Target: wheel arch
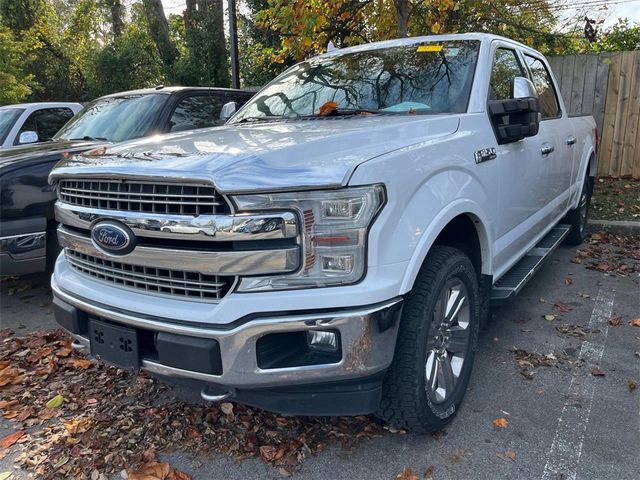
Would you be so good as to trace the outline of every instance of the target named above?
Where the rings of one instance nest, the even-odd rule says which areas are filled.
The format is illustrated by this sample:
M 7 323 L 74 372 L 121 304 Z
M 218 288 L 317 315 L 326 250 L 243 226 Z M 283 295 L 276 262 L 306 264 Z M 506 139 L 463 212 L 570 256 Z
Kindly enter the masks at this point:
M 418 274 L 429 252 L 434 245 L 444 245 L 460 249 L 469 256 L 479 276 L 482 274 L 491 275 L 492 267 L 491 243 L 486 220 L 471 201 L 458 201 L 433 221 L 430 227 L 423 235 L 410 261 L 401 286 L 401 293 L 405 293 L 411 290 Z

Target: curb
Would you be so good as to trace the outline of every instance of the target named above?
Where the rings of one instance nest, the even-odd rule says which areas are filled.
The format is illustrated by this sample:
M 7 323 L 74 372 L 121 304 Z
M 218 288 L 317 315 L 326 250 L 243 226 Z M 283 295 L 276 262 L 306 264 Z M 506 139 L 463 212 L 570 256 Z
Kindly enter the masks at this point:
M 640 235 L 640 221 L 625 221 L 603 220 L 588 220 L 588 230 L 592 232 L 600 230 L 605 230 L 613 233 L 631 235 Z

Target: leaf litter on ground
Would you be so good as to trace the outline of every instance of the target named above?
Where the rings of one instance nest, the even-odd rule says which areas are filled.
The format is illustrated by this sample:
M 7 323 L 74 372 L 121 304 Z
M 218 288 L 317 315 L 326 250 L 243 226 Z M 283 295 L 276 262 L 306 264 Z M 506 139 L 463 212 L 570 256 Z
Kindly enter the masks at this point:
M 640 235 L 620 235 L 605 231 L 600 231 L 589 234 L 586 240 L 586 246 L 577 250 L 570 262 L 578 264 L 583 264 L 586 268 L 596 270 L 610 275 L 627 276 L 640 271 Z
M 89 362 L 71 349 L 71 338 L 61 330 L 35 332 L 20 338 L 8 330 L 0 330 L 0 410 L 14 425 L 15 431 L 29 431 L 11 447 L 18 453 L 15 466 L 41 479 L 109 477 L 125 470 L 135 472 L 151 463 L 161 463 L 148 452 L 188 451 L 195 459 L 218 454 L 230 456 L 238 461 L 251 458 L 262 459 L 285 476 L 298 469 L 305 459 L 318 453 L 331 444 L 348 449 L 358 442 L 382 436 L 391 432 L 371 416 L 341 417 L 288 417 L 229 402 L 218 404 L 191 404 L 175 398 L 170 387 L 142 373 L 135 374 L 98 362 Z M 167 478 L 185 480 L 188 474 L 170 469 Z

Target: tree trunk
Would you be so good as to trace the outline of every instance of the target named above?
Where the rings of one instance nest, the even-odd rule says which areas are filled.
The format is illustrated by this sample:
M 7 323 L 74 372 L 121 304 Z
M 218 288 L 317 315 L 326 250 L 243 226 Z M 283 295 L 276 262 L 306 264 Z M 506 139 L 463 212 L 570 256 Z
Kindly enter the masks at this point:
M 196 11 L 196 0 L 186 0 L 186 7 L 184 13 L 185 28 L 188 31 L 194 28 L 195 22 L 195 18 L 197 14 Z
M 114 37 L 117 38 L 121 36 L 124 30 L 124 23 L 122 17 L 122 4 L 121 0 L 107 0 L 107 4 L 110 9 L 112 29 Z
M 397 28 L 397 33 L 399 38 L 407 37 L 408 33 L 409 6 L 409 0 L 394 0 L 394 5 L 396 10 Z
M 175 46 L 172 42 L 169 36 L 169 29 L 167 19 L 164 12 L 161 0 L 143 0 L 143 6 L 148 21 L 150 32 L 156 44 L 160 57 L 165 65 L 172 65 L 178 57 L 178 52 Z
M 201 27 L 206 28 L 207 35 L 210 39 L 208 43 L 208 69 L 211 77 L 217 86 L 228 86 L 230 81 L 227 44 L 224 29 L 224 21 L 223 0 L 197 0 L 197 4 L 204 21 Z

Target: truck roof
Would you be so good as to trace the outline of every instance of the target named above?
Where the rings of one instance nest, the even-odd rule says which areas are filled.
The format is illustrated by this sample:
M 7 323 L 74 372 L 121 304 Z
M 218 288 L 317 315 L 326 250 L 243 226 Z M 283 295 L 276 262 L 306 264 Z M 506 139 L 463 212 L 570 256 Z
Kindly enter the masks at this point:
M 82 106 L 76 102 L 32 102 L 30 103 L 23 103 L 15 104 L 0 106 L 0 109 L 15 108 L 22 108 L 26 109 L 31 107 L 46 108 L 54 108 L 76 106 Z
M 521 47 L 533 50 L 532 48 L 519 42 L 513 40 L 499 35 L 486 33 L 471 32 L 469 33 L 434 35 L 410 37 L 369 43 L 350 47 L 331 50 L 319 57 L 325 57 L 347 53 L 360 52 L 385 48 L 390 48 L 420 44 L 427 42 L 461 40 L 470 40 L 487 41 L 500 40 L 508 42 Z
M 177 92 L 186 91 L 214 91 L 234 93 L 255 93 L 250 91 L 236 89 L 215 87 L 196 87 L 174 86 L 165 86 L 162 85 L 155 87 L 119 92 L 102 96 L 101 98 L 105 98 L 118 97 L 132 95 L 142 95 L 156 93 L 165 94 L 169 95 Z

